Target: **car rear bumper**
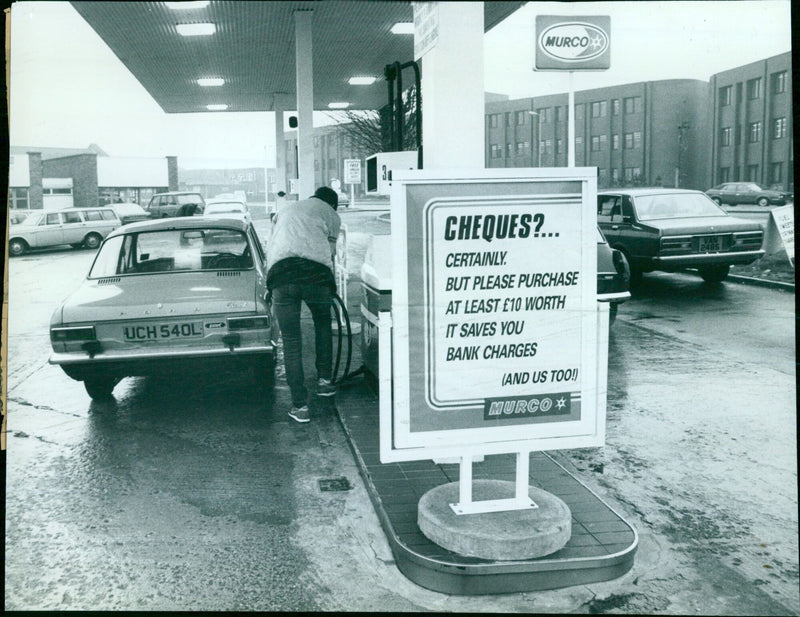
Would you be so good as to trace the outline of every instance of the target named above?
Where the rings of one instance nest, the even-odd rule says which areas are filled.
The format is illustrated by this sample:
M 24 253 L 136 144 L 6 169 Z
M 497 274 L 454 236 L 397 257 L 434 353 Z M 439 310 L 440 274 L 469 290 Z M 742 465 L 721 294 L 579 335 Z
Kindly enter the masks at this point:
M 619 292 L 610 293 L 602 294 L 597 294 L 597 302 L 608 302 L 616 304 L 619 304 L 628 300 L 631 296 L 630 291 L 623 291 Z
M 670 269 L 693 268 L 711 265 L 741 265 L 748 264 L 764 256 L 765 251 L 763 249 L 755 251 L 748 251 L 717 253 L 683 255 L 662 257 L 655 257 L 650 261 L 654 269 Z

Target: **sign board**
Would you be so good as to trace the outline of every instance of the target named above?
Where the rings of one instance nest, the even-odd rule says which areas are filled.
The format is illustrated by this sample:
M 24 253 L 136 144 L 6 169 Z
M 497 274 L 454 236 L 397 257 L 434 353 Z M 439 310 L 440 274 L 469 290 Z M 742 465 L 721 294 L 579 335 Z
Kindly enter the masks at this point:
M 604 70 L 610 68 L 610 16 L 564 16 L 538 15 L 536 19 L 535 36 L 535 70 L 558 70 L 567 71 L 590 70 Z
M 361 173 L 361 159 L 344 159 L 344 182 L 347 184 L 361 184 L 362 180 Z
M 393 453 L 408 460 L 458 455 L 468 448 L 473 452 L 491 453 L 596 446 L 603 445 L 605 426 L 605 372 L 598 378 L 598 304 L 596 298 L 596 170 L 592 168 L 556 168 L 548 169 L 490 169 L 467 172 L 439 171 L 397 171 L 392 189 L 393 321 L 392 366 L 394 407 L 389 428 L 381 421 L 381 432 L 391 429 L 390 448 L 381 447 L 381 461 L 392 460 Z
M 438 23 L 438 5 L 434 0 L 429 2 L 412 2 L 414 25 L 414 59 L 418 60 L 431 49 L 435 47 L 438 41 L 439 32 Z
M 292 194 L 298 194 L 299 190 L 298 187 L 299 183 L 299 179 L 297 178 L 290 178 L 289 181 L 289 193 Z
M 776 227 L 790 263 L 794 266 L 794 216 L 793 205 L 787 205 L 772 209 L 771 214 L 771 218 L 772 224 Z

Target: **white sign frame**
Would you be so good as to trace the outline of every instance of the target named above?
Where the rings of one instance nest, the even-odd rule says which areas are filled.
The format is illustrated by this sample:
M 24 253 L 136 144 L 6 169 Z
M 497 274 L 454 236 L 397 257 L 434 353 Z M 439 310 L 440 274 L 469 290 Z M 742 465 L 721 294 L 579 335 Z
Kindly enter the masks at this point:
M 361 184 L 362 180 L 361 161 L 360 159 L 344 159 L 343 163 L 344 167 L 343 171 L 344 181 L 345 184 Z
M 382 462 L 474 455 L 602 446 L 605 440 L 605 413 L 608 307 L 596 302 L 596 198 L 597 184 L 595 168 L 518 168 L 512 169 L 456 170 L 426 170 L 397 172 L 392 190 L 392 214 L 393 292 L 391 317 L 382 313 L 384 329 L 391 322 L 393 330 L 391 337 L 381 330 L 381 394 L 380 453 Z M 589 283 L 581 283 L 580 298 L 581 349 L 580 418 L 573 422 L 498 425 L 445 430 L 410 431 L 409 319 L 408 292 L 409 251 L 405 213 L 407 190 L 415 185 L 448 184 L 497 184 L 510 183 L 570 183 L 581 188 L 573 197 L 580 208 L 581 277 Z M 392 349 L 391 357 L 387 357 L 387 347 Z

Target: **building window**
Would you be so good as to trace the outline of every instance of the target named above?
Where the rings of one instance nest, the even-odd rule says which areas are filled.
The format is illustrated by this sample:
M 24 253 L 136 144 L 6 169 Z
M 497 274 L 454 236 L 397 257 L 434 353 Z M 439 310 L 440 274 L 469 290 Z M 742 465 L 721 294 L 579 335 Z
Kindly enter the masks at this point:
M 604 187 L 607 183 L 607 170 L 603 168 L 598 168 L 598 184 Z
M 773 128 L 773 138 L 778 139 L 784 137 L 786 133 L 786 117 L 774 119 Z
M 505 126 L 507 127 L 511 126 L 511 112 L 505 112 Z
M 761 95 L 761 78 L 756 78 L 747 81 L 747 98 L 750 100 L 760 99 Z
M 759 178 L 758 177 L 758 171 L 759 167 L 756 163 L 752 165 L 747 165 L 747 181 L 752 182 L 758 182 Z
M 619 150 L 620 148 L 620 136 L 617 134 L 613 135 L 612 136 L 612 150 Z
M 754 122 L 749 124 L 748 141 L 750 143 L 756 143 L 760 141 L 761 137 L 761 122 Z
M 626 97 L 624 100 L 624 112 L 627 114 L 637 113 L 641 111 L 642 104 L 640 95 L 633 97 Z
M 541 108 L 537 109 L 537 113 L 539 118 L 539 124 L 546 124 L 551 122 L 551 108 Z
M 506 146 L 506 158 L 511 158 L 513 154 L 513 144 L 511 143 L 507 143 Z
M 719 100 L 721 106 L 727 106 L 731 104 L 732 87 L 730 86 L 725 86 L 719 89 Z
M 519 125 L 524 125 L 525 123 L 525 119 L 527 114 L 524 110 L 522 111 L 517 111 L 516 114 L 516 124 Z
M 595 118 L 598 117 L 603 117 L 607 115 L 607 101 L 598 101 L 591 103 L 591 117 Z
M 718 174 L 718 179 L 720 183 L 729 182 L 730 180 L 730 167 L 720 167 Z
M 490 114 L 489 117 L 489 123 L 491 128 L 498 128 L 499 114 Z
M 625 149 L 632 149 L 633 147 L 633 133 L 626 133 L 624 134 L 625 146 L 624 144 Z
M 638 179 L 641 174 L 641 167 L 625 167 L 624 170 L 624 177 L 627 182 L 632 182 Z
M 557 106 L 553 109 L 555 109 L 554 118 L 555 122 L 561 122 L 565 120 L 564 116 L 563 118 L 564 113 L 564 109 L 567 109 L 560 106 Z
M 516 156 L 522 156 L 526 151 L 528 147 L 528 142 L 518 141 L 520 142 L 516 142 Z
M 600 151 L 600 140 L 599 136 L 592 136 L 591 139 L 591 143 L 590 148 L 592 152 L 595 152 Z
M 553 150 L 553 144 L 552 139 L 546 139 L 545 142 L 545 153 L 550 154 L 552 154 Z
M 574 109 L 575 116 L 576 120 L 581 119 L 584 117 L 584 105 L 582 104 L 575 104 Z
M 23 188 L 9 188 L 9 209 L 29 209 L 28 187 Z
M 564 153 L 563 140 L 564 139 L 558 138 L 556 140 L 556 154 L 562 154 Z
M 620 111 L 620 99 L 612 99 L 612 115 L 619 115 Z
M 493 159 L 497 159 L 502 158 L 502 151 L 499 145 L 495 144 L 491 144 L 490 148 L 491 150 L 491 158 Z
M 772 89 L 773 93 L 777 94 L 785 92 L 787 87 L 787 74 L 786 70 L 781 72 L 775 73 L 772 74 L 772 83 L 773 87 Z
M 783 175 L 783 162 L 776 162 L 770 164 L 770 182 L 774 184 L 783 182 Z
M 579 137 L 581 136 L 575 138 L 575 148 L 576 152 L 582 150 L 583 148 L 583 137 Z
M 611 170 L 611 178 L 613 183 L 619 183 L 620 178 L 619 169 L 615 169 L 617 168 Z
M 723 127 L 720 132 L 720 146 L 731 146 L 732 129 L 731 127 Z

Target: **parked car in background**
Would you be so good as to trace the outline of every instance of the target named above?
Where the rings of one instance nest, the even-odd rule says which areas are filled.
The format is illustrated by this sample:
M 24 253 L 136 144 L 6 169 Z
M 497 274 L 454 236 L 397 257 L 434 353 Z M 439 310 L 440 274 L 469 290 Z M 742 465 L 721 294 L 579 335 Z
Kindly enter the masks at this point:
M 609 316 L 610 324 L 614 324 L 617 314 L 619 305 L 630 298 L 629 284 L 630 276 L 630 269 L 626 259 L 622 252 L 609 246 L 598 226 L 597 231 L 597 302 L 609 302 Z
M 764 188 L 754 182 L 730 182 L 718 185 L 706 191 L 706 194 L 718 204 L 738 205 L 745 204 L 755 204 L 765 207 L 769 205 L 783 205 L 793 201 L 793 193 Z
M 33 212 L 28 210 L 8 210 L 9 224 L 14 225 L 21 223 Z
M 715 203 L 704 192 L 690 190 L 654 188 L 639 188 L 599 191 L 597 199 L 598 223 L 610 246 L 623 252 L 630 266 L 632 287 L 640 281 L 642 273 L 656 270 L 671 272 L 690 268 L 697 269 L 704 280 L 711 282 L 721 282 L 727 275 L 731 265 L 748 264 L 765 255 L 762 247 L 764 231 L 760 223 L 731 216 Z
M 107 206 L 113 209 L 124 225 L 133 222 L 137 222 L 150 219 L 151 215 L 140 206 L 139 204 L 131 202 L 123 202 L 119 203 L 114 203 Z
M 181 208 L 195 206 L 194 211 L 196 215 L 202 214 L 205 206 L 205 201 L 203 197 L 200 193 L 192 192 L 166 192 L 153 195 L 145 209 L 152 218 L 156 218 L 175 217 L 180 215 Z
M 251 222 L 251 217 L 249 212 L 245 203 L 234 199 L 228 200 L 219 200 L 215 198 L 208 201 L 204 211 L 204 216 L 214 218 L 225 218 L 229 217 L 238 218 L 248 223 Z
M 49 363 L 61 366 L 68 376 L 82 382 L 92 399 L 109 399 L 118 381 L 127 376 L 177 374 L 198 369 L 251 368 L 258 383 L 270 385 L 274 379 L 276 333 L 269 303 L 266 299 L 266 255 L 252 224 L 230 219 L 213 220 L 203 217 L 185 217 L 128 224 L 109 235 L 99 250 L 84 282 L 53 312 L 49 329 L 53 352 Z
M 97 208 L 68 208 L 56 211 L 40 211 L 29 215 L 24 221 L 9 228 L 8 248 L 10 256 L 19 256 L 30 250 L 61 245 L 70 245 L 74 248 L 84 247 L 95 250 L 107 235 L 123 224 L 113 210 L 106 207 Z

